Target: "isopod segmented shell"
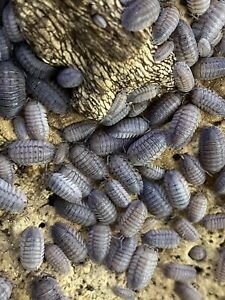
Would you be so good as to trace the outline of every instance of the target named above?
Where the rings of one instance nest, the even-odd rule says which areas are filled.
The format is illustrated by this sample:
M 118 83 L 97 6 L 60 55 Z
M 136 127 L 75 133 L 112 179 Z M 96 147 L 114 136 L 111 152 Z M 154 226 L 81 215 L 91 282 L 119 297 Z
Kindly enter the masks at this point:
M 166 59 L 173 53 L 174 49 L 174 42 L 172 41 L 167 41 L 163 43 L 163 44 L 158 47 L 153 56 L 154 61 L 158 63 L 159 63 L 165 60 Z
M 117 286 L 114 286 L 112 289 L 113 293 L 118 297 L 125 300 L 135 300 L 135 296 L 136 296 L 135 292 L 130 289 Z
M 55 270 L 60 273 L 65 274 L 69 273 L 71 269 L 71 264 L 69 260 L 64 253 L 57 245 L 53 244 L 46 244 L 45 247 L 45 257 L 47 261 L 54 269 Z
M 214 190 L 217 194 L 222 195 L 224 195 L 225 193 L 225 170 L 222 170 L 218 177 L 216 179 L 214 185 Z
M 225 281 L 225 248 L 223 247 L 220 251 L 218 261 L 217 259 L 217 264 L 215 273 L 217 281 L 220 283 L 224 283 Z
M 143 240 L 144 243 L 149 245 L 153 247 L 164 249 L 170 249 L 175 248 L 179 245 L 181 240 L 178 234 L 174 230 L 170 229 L 152 229 L 145 234 Z
M 0 292 L 1 300 L 9 300 L 12 292 L 13 287 L 12 286 L 11 282 L 7 279 L 3 277 L 0 277 Z
M 175 84 L 179 91 L 184 92 L 189 92 L 194 88 L 195 82 L 192 72 L 189 66 L 184 62 L 176 62 L 173 67 L 173 74 L 175 82 Z
M 47 276 L 47 277 L 38 278 L 33 281 L 32 284 L 32 288 L 31 292 L 32 296 L 32 300 L 50 300 L 59 299 L 66 300 L 61 291 L 60 287 L 55 279 Z
M 189 12 L 190 10 L 191 15 L 195 16 L 199 16 L 205 13 L 209 7 L 210 5 L 210 0 L 187 0 L 187 5 Z
M 175 282 L 175 286 L 174 289 L 175 293 L 179 296 L 181 300 L 202 300 L 203 298 L 201 294 L 191 285 L 187 283 L 177 282 Z
M 85 120 L 79 122 L 73 123 L 69 125 L 63 129 L 63 136 L 66 141 L 71 142 L 77 142 L 84 139 L 90 135 L 94 132 L 97 126 L 97 124 L 95 121 L 89 120 Z
M 202 58 L 193 66 L 192 71 L 195 78 L 201 80 L 211 80 L 223 77 L 225 76 L 225 58 L 223 57 L 205 57 L 207 58 Z
M 0 45 L 1 43 L 0 52 L 0 61 L 5 61 L 10 59 L 11 51 L 12 50 L 12 46 L 6 34 L 4 27 L 0 29 Z
M 204 217 L 201 222 L 201 223 L 207 230 L 211 231 L 215 231 L 220 230 L 225 228 L 225 214 L 223 213 L 218 213 L 214 214 L 209 214 Z
M 106 179 L 104 183 L 104 188 L 106 193 L 112 202 L 118 207 L 125 208 L 130 204 L 131 200 L 131 199 L 128 193 L 118 180 L 112 179 Z
M 163 178 L 165 171 L 166 170 L 156 165 L 151 164 L 147 164 L 149 165 L 139 167 L 138 169 L 142 176 L 149 180 L 159 180 Z
M 24 118 L 20 116 L 18 116 L 13 119 L 13 121 L 14 131 L 18 140 L 26 140 L 30 138 L 27 130 Z
M 187 219 L 183 218 L 178 218 L 174 223 L 174 228 L 175 230 L 181 237 L 182 238 L 189 241 L 195 241 L 199 239 L 199 235 L 197 230 L 196 229 Z
M 183 264 L 175 263 L 168 263 L 163 266 L 163 270 L 164 274 L 167 278 L 174 279 L 172 280 L 183 282 L 193 280 L 195 279 L 197 274 L 196 269 L 192 266 Z
M 157 84 L 148 84 L 148 85 L 135 89 L 135 90 L 128 94 L 127 101 L 129 102 L 136 103 L 140 103 L 146 101 L 148 101 L 154 98 L 159 94 L 160 90 L 160 86 Z
M 8 154 L 11 160 L 20 165 L 29 166 L 29 165 L 38 164 L 44 164 L 49 162 L 53 159 L 55 151 L 55 147 L 51 144 L 47 142 L 43 141 L 35 140 L 24 140 L 22 141 L 16 141 L 11 143 L 8 147 Z
M 151 26 L 157 19 L 159 15 L 160 11 L 160 5 L 158 0 L 136 0 L 131 2 L 125 7 L 123 12 L 121 21 L 122 25 L 126 30 L 131 31 L 139 31 Z
M 155 249 L 150 248 L 146 245 L 140 245 L 142 246 L 138 246 L 132 258 L 128 269 L 127 278 L 127 282 L 128 288 L 135 290 L 139 290 L 145 288 L 150 281 L 155 270 L 158 260 L 158 253 Z
M 201 245 L 195 245 L 197 246 L 193 246 L 188 253 L 188 254 L 193 260 L 200 261 L 204 260 L 207 256 L 207 253 L 205 247 Z
M 207 210 L 208 202 L 206 196 L 202 193 L 197 193 L 196 195 L 192 196 L 189 204 L 187 208 L 187 216 L 189 221 L 193 223 L 196 223 L 202 220 L 205 215 Z
M 198 43 L 199 56 L 202 57 L 208 57 L 212 55 L 213 54 L 213 50 L 208 40 L 204 38 L 203 39 L 202 37 Z M 193 73 L 195 72 L 193 67 L 193 70 L 192 68 Z M 195 74 L 194 75 L 195 77 Z
M 42 233 L 40 229 L 34 226 L 29 226 L 31 227 L 28 227 L 22 232 L 20 242 L 20 260 L 23 267 L 28 270 L 31 271 L 37 270 L 41 265 L 43 261 L 44 255 L 44 238 Z
M 83 80 L 83 76 L 80 70 L 79 70 L 75 68 L 68 67 L 61 70 L 58 74 L 56 79 L 58 84 L 62 87 L 65 88 L 74 88 L 80 85 L 82 85 L 81 84 Z
M 5 156 L 1 154 L 0 155 L 0 178 L 1 178 L 10 184 L 13 184 L 15 177 L 15 171 L 13 163 Z

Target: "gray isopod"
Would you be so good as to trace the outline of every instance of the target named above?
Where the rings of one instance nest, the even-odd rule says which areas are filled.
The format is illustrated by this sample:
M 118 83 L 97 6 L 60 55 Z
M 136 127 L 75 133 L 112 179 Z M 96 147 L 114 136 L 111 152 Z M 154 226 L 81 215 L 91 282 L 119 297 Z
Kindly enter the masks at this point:
M 197 246 L 193 246 L 188 253 L 188 254 L 193 260 L 200 261 L 204 260 L 207 256 L 207 253 L 205 247 L 201 245 L 195 245 Z
M 188 154 L 184 154 L 181 156 L 180 165 L 181 172 L 187 181 L 195 186 L 199 186 L 203 184 L 204 183 L 206 179 L 206 175 L 198 160 L 195 156 Z
M 158 63 L 159 63 L 165 60 L 166 59 L 173 53 L 174 49 L 174 42 L 172 41 L 167 41 L 165 42 L 157 48 L 153 56 L 154 61 Z
M 22 141 L 16 141 L 11 143 L 8 147 L 8 154 L 11 160 L 20 165 L 29 166 L 29 165 L 38 164 L 44 164 L 49 162 L 53 159 L 55 152 L 55 147 L 51 144 L 47 142 L 43 141 L 35 140 L 24 140 Z
M 191 285 L 187 283 L 177 282 L 176 281 L 174 289 L 175 293 L 179 296 L 181 300 L 202 300 L 203 298 L 201 294 Z
M 47 276 L 39 278 L 38 278 L 33 281 L 32 284 L 32 288 L 31 292 L 32 296 L 32 300 L 68 300 L 68 299 L 64 297 L 60 288 L 60 287 L 55 279 L 51 277 Z
M 1 178 L 10 184 L 13 184 L 15 177 L 15 171 L 13 163 L 4 155 L 0 154 L 0 178 Z
M 167 217 L 172 214 L 172 208 L 168 200 L 167 199 L 164 189 L 157 183 L 150 181 L 144 180 L 144 182 L 143 191 L 141 195 L 141 199 L 145 204 L 150 213 L 156 217 L 157 218 L 162 218 Z
M 69 260 L 64 253 L 57 245 L 53 244 L 46 244 L 45 247 L 45 257 L 47 261 L 54 269 L 56 271 L 60 273 L 65 274 L 69 273 L 71 269 L 71 264 Z
M 0 299 L 3 300 L 9 300 L 12 292 L 13 287 L 12 286 L 11 282 L 7 279 L 3 277 L 0 277 Z
M 29 226 L 31 227 L 28 227 L 22 232 L 20 242 L 20 259 L 22 266 L 26 269 L 30 271 L 34 271 L 40 268 L 41 265 L 43 261 L 44 255 L 44 237 L 40 229 L 34 226 Z
M 195 78 L 201 80 L 211 80 L 223 77 L 225 76 L 225 58 L 223 57 L 205 57 L 207 58 L 202 58 L 192 67 L 192 71 Z
M 138 172 L 126 158 L 122 155 L 111 155 L 110 159 L 109 160 L 109 168 L 110 172 L 125 188 L 128 192 L 136 194 L 140 194 L 143 188 L 143 182 L 141 176 Z
M 58 196 L 54 202 L 54 206 L 56 210 L 57 213 L 66 219 L 77 224 L 85 226 L 90 226 L 95 224 L 96 222 L 96 218 L 94 214 L 86 203 L 70 203 L 67 201 L 62 200 Z
M 158 252 L 154 249 L 148 247 L 150 246 L 145 245 L 142 245 L 138 246 L 132 258 L 128 269 L 127 278 L 127 282 L 128 288 L 135 290 L 139 290 L 145 288 L 150 281 L 155 270 L 158 260 Z
M 137 246 L 137 238 L 135 237 L 130 238 L 122 237 L 121 238 L 117 237 L 113 237 L 111 243 L 109 251 L 107 256 L 105 262 L 108 268 L 112 271 L 117 273 L 121 273 L 126 271 L 130 263 L 130 261 L 132 257 Z
M 197 193 L 196 195 L 192 196 L 189 204 L 187 208 L 187 216 L 189 221 L 193 223 L 196 223 L 202 220 L 205 215 L 207 210 L 208 202 L 206 196 L 202 193 Z
M 80 203 L 82 198 L 82 193 L 79 187 L 69 178 L 68 179 L 65 175 L 56 172 L 49 175 L 47 182 L 48 187 L 52 190 L 51 191 L 65 200 L 71 203 Z
M 110 135 L 114 138 L 125 139 L 127 139 L 139 136 L 149 129 L 149 126 L 147 121 L 140 117 L 135 117 L 133 118 L 126 118 L 122 120 L 113 126 L 108 129 L 107 132 Z
M 203 168 L 209 172 L 215 173 L 218 172 L 224 167 L 225 163 L 225 138 L 223 133 L 218 127 L 212 126 L 211 127 L 207 127 L 202 129 L 202 131 L 200 135 L 199 144 L 199 156 L 200 162 Z
M 0 178 L 0 209 L 1 209 L 8 212 L 15 213 L 19 213 L 24 209 L 27 204 L 27 199 L 25 194 L 18 188 L 10 184 L 4 180 Z
M 196 229 L 187 219 L 183 218 L 177 218 L 177 219 L 174 223 L 174 228 L 177 233 L 185 240 L 191 241 L 195 241 L 199 239 L 199 235 L 197 230 Z
M 88 148 L 81 144 L 77 144 L 72 147 L 72 148 L 70 152 L 70 158 L 73 164 L 88 177 L 95 180 L 100 180 L 102 179 L 106 176 L 107 172 L 106 167 L 103 160 L 99 157 L 92 151 L 88 149 Z
M 119 225 L 118 226 L 122 235 L 126 237 L 130 237 L 134 236 L 140 231 L 142 226 L 144 222 L 147 217 L 147 209 L 143 202 L 139 200 L 136 200 L 132 201 L 119 221 Z
M 90 180 L 85 176 L 77 169 L 71 164 L 67 163 L 67 164 L 62 165 L 58 172 L 62 173 L 65 176 L 73 181 L 80 189 L 82 193 L 83 198 L 84 197 L 88 196 L 91 190 L 92 190 L 92 186 Z
M 35 77 L 35 78 L 46 79 L 51 78 L 56 72 L 56 68 L 46 63 L 38 58 L 33 52 L 30 47 L 30 46 L 25 43 L 21 43 L 15 47 L 15 56 L 17 60 L 19 63 L 28 74 Z
M 201 119 L 201 114 L 200 110 L 196 106 L 191 104 L 187 104 L 187 105 L 182 106 L 174 115 L 172 120 L 170 124 L 169 132 L 170 138 L 170 143 L 173 149 L 179 149 L 183 147 L 188 144 L 191 140 L 196 130 L 197 129 Z
M 145 133 L 142 137 L 141 137 L 132 143 L 129 147 L 127 151 L 127 156 L 131 161 L 133 163 L 137 165 L 144 165 L 150 161 L 152 161 L 160 157 L 161 154 L 166 150 L 167 146 L 167 141 L 166 136 L 164 133 L 157 130 L 156 130 Z
M 158 180 L 162 179 L 165 173 L 165 169 L 162 168 L 156 165 L 149 163 L 148 165 L 139 167 L 138 169 L 142 176 L 149 180 Z
M 62 87 L 65 88 L 74 88 L 80 86 L 83 81 L 83 76 L 80 70 L 76 69 L 77 68 L 67 67 L 69 68 L 65 68 L 60 71 L 59 72 L 56 79 L 58 84 Z
M 95 25 L 99 27 L 100 28 L 105 29 L 107 27 L 107 23 L 104 17 L 98 14 L 94 14 L 92 17 L 92 19 Z
M 195 82 L 192 72 L 189 66 L 184 62 L 176 62 L 173 67 L 173 77 L 174 75 L 175 84 L 180 92 L 189 92 L 194 88 Z
M 131 2 L 125 7 L 123 12 L 121 21 L 122 25 L 126 30 L 131 31 L 139 31 L 151 26 L 157 19 L 159 15 L 160 11 L 160 5 L 158 0 L 136 0 Z
M 88 204 L 98 220 L 103 224 L 108 225 L 115 222 L 117 218 L 117 213 L 116 209 L 114 205 L 109 199 L 106 195 L 106 194 L 100 191 L 93 189 L 89 195 L 88 198 Z
M 54 164 L 58 165 L 63 163 L 68 156 L 69 152 L 69 144 L 64 142 L 63 142 L 58 145 L 57 144 L 57 149 L 56 149 L 53 161 Z
M 63 136 L 66 141 L 71 142 L 77 142 L 82 140 L 86 138 L 92 134 L 95 130 L 97 126 L 97 124 L 95 121 L 89 120 L 86 120 L 74 123 L 73 123 L 69 125 L 63 129 Z
M 112 202 L 118 207 L 125 208 L 130 204 L 131 200 L 131 199 L 128 193 L 118 180 L 112 179 L 110 178 L 104 181 L 104 188 L 106 193 Z
M 0 51 L 0 61 L 5 61 L 10 59 L 11 52 L 12 48 L 12 46 L 5 31 L 5 29 L 4 27 L 0 29 L 0 46 L 1 44 Z
M 189 24 L 183 20 L 180 19 L 177 27 L 172 36 L 174 43 L 175 47 L 174 52 L 178 61 L 182 61 L 187 63 L 190 66 L 194 65 L 198 60 L 199 54 L 197 45 L 193 31 Z
M 40 102 L 34 101 L 29 101 L 26 105 L 24 109 L 24 114 L 25 120 L 29 134 L 33 139 L 42 140 L 46 140 L 48 139 L 49 131 L 49 126 L 47 116 L 47 112 L 45 108 Z
M 89 256 L 94 262 L 101 263 L 103 262 L 105 258 L 108 253 L 110 246 L 110 245 L 112 234 L 110 227 L 106 225 L 100 224 L 96 224 L 89 230 L 87 243 L 88 253 Z
M 118 297 L 125 300 L 135 300 L 135 296 L 136 296 L 135 292 L 130 289 L 121 287 L 119 286 L 114 286 L 112 289 L 113 293 Z
M 151 107 L 147 113 L 147 116 L 149 123 L 150 126 L 156 126 L 161 125 L 167 121 L 175 112 L 181 104 L 182 102 L 182 98 L 180 94 L 178 93 L 168 93 L 164 95 L 163 95 L 159 101 Z
M 197 17 L 204 14 L 208 9 L 210 5 L 210 0 L 186 0 L 188 9 L 192 16 L 197 16 Z
M 168 263 L 163 266 L 163 270 L 164 274 L 167 278 L 173 279 L 173 280 L 182 282 L 191 281 L 195 279 L 197 274 L 196 269 L 192 266 L 184 264 L 174 263 Z
M 218 177 L 216 179 L 214 185 L 214 190 L 217 194 L 222 195 L 224 195 L 225 193 L 225 170 L 222 170 Z
M 171 229 L 152 229 L 145 234 L 143 240 L 144 243 L 149 245 L 150 246 L 163 249 L 170 249 L 175 248 L 180 244 L 181 240 L 177 232 Z
M 163 8 L 160 13 L 159 17 L 153 26 L 152 33 L 153 39 L 153 43 L 157 45 L 160 45 L 167 41 L 170 36 L 176 28 L 178 24 L 179 20 L 179 13 L 178 9 L 174 6 L 170 6 Z
M 216 279 L 219 283 L 224 283 L 225 281 L 225 249 L 224 247 L 220 250 L 219 257 L 217 263 L 216 269 L 215 273 Z
M 181 174 L 181 173 L 175 170 L 167 170 L 164 176 L 164 187 L 166 191 L 167 196 L 173 208 L 179 209 L 180 210 L 184 209 L 188 206 L 190 199 L 190 193 L 188 185 L 185 179 Z
M 198 43 L 199 56 L 202 57 L 208 57 L 212 55 L 213 51 L 213 50 L 208 40 L 204 38 L 203 39 L 202 37 Z M 194 68 L 193 69 L 194 71 Z
M 128 94 L 127 101 L 130 102 L 135 103 L 139 103 L 143 102 L 148 101 L 154 98 L 158 95 L 160 91 L 160 86 L 157 84 L 153 84 L 151 83 L 149 84 L 136 89 Z
M 30 138 L 28 133 L 27 130 L 24 118 L 20 116 L 16 116 L 13 120 L 14 131 L 18 140 L 26 140 Z
M 130 107 L 130 111 L 128 117 L 135 117 L 140 115 L 146 110 L 149 105 L 150 101 L 145 101 L 143 102 L 137 103 L 133 103 Z
M 223 98 L 221 97 L 216 93 L 215 92 L 203 87 L 196 87 L 191 93 L 191 102 L 204 111 L 217 116 L 217 115 L 225 117 L 225 102 Z
M 80 234 L 73 228 L 68 225 L 61 222 L 56 222 L 52 227 L 52 234 L 54 242 L 60 247 L 72 263 L 80 263 L 84 261 L 87 255 L 87 248 Z
M 220 230 L 225 228 L 225 214 L 223 213 L 217 213 L 213 214 L 209 214 L 204 217 L 201 222 L 201 223 L 207 230 L 211 231 L 215 231 Z

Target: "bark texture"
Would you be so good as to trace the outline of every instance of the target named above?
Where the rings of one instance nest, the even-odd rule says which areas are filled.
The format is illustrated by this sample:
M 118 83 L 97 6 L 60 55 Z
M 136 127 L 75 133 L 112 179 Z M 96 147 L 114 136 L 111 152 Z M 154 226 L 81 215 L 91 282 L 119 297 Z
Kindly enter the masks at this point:
M 124 30 L 120 23 L 122 8 L 119 0 L 90 1 L 86 0 L 14 0 L 14 3 L 19 25 L 27 40 L 39 56 L 48 63 L 55 65 L 66 65 L 78 67 L 84 73 L 84 84 L 79 88 L 74 90 L 73 101 L 73 106 L 80 112 L 89 118 L 100 120 L 104 117 L 111 106 L 116 94 L 122 89 L 129 91 L 150 82 L 157 82 L 167 89 L 174 86 L 172 71 L 171 71 L 174 59 L 173 53 L 168 59 L 161 63 L 154 63 L 152 56 L 156 48 L 151 44 L 150 31 L 146 30 L 136 33 L 131 33 Z M 107 27 L 103 29 L 97 26 L 92 20 L 92 16 L 96 13 L 104 17 L 107 23 Z

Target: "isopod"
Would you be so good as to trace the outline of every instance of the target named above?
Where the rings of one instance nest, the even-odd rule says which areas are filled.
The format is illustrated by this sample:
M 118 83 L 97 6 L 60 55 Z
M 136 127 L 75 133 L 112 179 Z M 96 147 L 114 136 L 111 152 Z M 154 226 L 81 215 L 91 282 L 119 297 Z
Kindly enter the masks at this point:
M 225 58 L 223 57 L 205 57 L 207 58 L 202 58 L 193 66 L 192 71 L 195 78 L 201 80 L 211 80 L 223 77 L 225 76 Z
M 95 25 L 99 27 L 100 28 L 105 29 L 107 27 L 107 23 L 104 17 L 98 14 L 94 14 L 92 17 L 92 19 Z
M 199 239 L 199 235 L 197 230 L 196 229 L 187 219 L 183 218 L 177 218 L 177 219 L 174 223 L 174 228 L 177 233 L 185 240 L 191 241 L 195 241 Z
M 53 161 L 53 163 L 57 165 L 58 163 L 58 165 L 64 162 L 68 155 L 69 151 L 69 147 L 68 143 L 65 143 L 63 142 L 58 145 L 56 150 L 55 153 Z
M 14 131 L 18 140 L 26 140 L 30 138 L 27 130 L 24 118 L 20 116 L 16 116 L 13 120 Z
M 135 292 L 130 289 L 117 286 L 114 286 L 112 289 L 113 293 L 118 297 L 125 300 L 135 300 L 135 296 L 136 296 Z
M 224 283 L 225 281 L 225 249 L 224 247 L 220 250 L 219 257 L 217 263 L 216 269 L 215 273 L 217 281 L 220 283 Z
M 173 67 L 173 74 L 175 82 L 175 84 L 178 90 L 182 92 L 189 92 L 194 88 L 195 82 L 192 72 L 189 66 L 184 62 L 176 62 Z
M 210 0 L 186 0 L 188 9 L 192 16 L 199 16 L 204 14 L 208 9 L 210 5 Z
M 224 195 L 225 193 L 225 170 L 222 170 L 222 171 L 216 179 L 214 185 L 214 190 L 217 194 L 222 195 Z
M 150 246 L 163 249 L 170 249 L 175 248 L 180 244 L 181 240 L 177 232 L 171 229 L 151 229 L 153 230 L 149 230 L 144 236 L 143 241 L 144 243 L 149 245 Z
M 71 264 L 69 260 L 64 253 L 57 245 L 53 244 L 46 244 L 45 247 L 45 257 L 47 261 L 54 269 L 55 270 L 60 273 L 65 274 L 69 273 L 71 269 Z
M 130 204 L 131 200 L 131 199 L 128 193 L 118 180 L 112 179 L 107 179 L 104 183 L 104 188 L 106 193 L 112 202 L 118 207 L 125 208 Z
M 174 42 L 172 41 L 167 41 L 163 43 L 163 44 L 158 47 L 153 56 L 154 61 L 158 63 L 159 63 L 165 60 L 166 59 L 173 53 L 174 49 Z
M 197 274 L 196 269 L 192 266 L 184 264 L 174 263 L 168 263 L 163 266 L 163 270 L 164 274 L 167 278 L 173 279 L 173 280 L 182 282 L 191 281 L 195 279 Z
M 95 121 L 89 120 L 85 120 L 79 122 L 73 123 L 69 125 L 63 129 L 63 136 L 66 141 L 71 142 L 77 142 L 82 140 L 91 135 L 95 130 L 97 126 L 97 124 Z
M 209 214 L 204 217 L 201 222 L 201 223 L 207 230 L 211 231 L 215 231 L 220 230 L 225 228 L 225 214 L 223 213 L 217 213 L 213 214 Z
M 146 101 L 138 103 L 133 103 L 130 107 L 130 111 L 128 115 L 128 117 L 135 117 L 140 115 L 146 110 L 149 105 L 150 101 Z
M 206 196 L 202 193 L 197 193 L 196 195 L 192 196 L 189 204 L 187 208 L 187 216 L 189 221 L 193 223 L 196 223 L 202 220 L 205 215 L 207 210 L 208 202 Z
M 32 296 L 32 300 L 55 300 L 53 299 L 68 300 L 63 295 L 61 290 L 60 287 L 55 279 L 51 277 L 47 276 L 44 277 L 35 279 L 32 283 L 32 288 L 31 292 Z
M 1 154 L 0 155 L 0 178 L 1 178 L 10 184 L 13 184 L 15 177 L 15 171 L 13 163 L 5 156 Z
M 175 286 L 174 289 L 175 293 L 179 296 L 181 300 L 202 300 L 203 298 L 201 294 L 191 285 L 187 283 L 177 282 L 175 282 Z
M 193 246 L 188 253 L 188 254 L 193 260 L 200 261 L 204 260 L 207 256 L 207 253 L 205 247 L 201 245 L 195 245 L 197 246 Z
M 203 39 L 202 37 L 198 43 L 199 56 L 202 57 L 208 57 L 212 55 L 213 51 L 213 50 L 208 40 L 204 38 Z M 193 73 L 194 73 L 195 68 L 192 69 Z
M 60 71 L 59 72 L 56 78 L 57 82 L 61 87 L 66 88 L 74 88 L 80 86 L 83 81 L 83 76 L 80 70 L 79 70 L 75 68 L 67 67 L 69 68 L 65 68 Z
M 11 282 L 5 278 L 4 277 L 0 277 L 0 294 L 1 300 L 9 300 L 12 292 L 13 287 L 12 286 Z
M 162 179 L 165 173 L 165 169 L 162 168 L 156 165 L 150 163 L 145 166 L 142 166 L 138 168 L 138 169 L 142 176 L 149 180 L 158 180 Z
M 136 89 L 130 93 L 128 94 L 127 101 L 129 102 L 136 103 L 140 103 L 146 101 L 148 101 L 154 98 L 159 94 L 160 90 L 160 86 L 157 84 L 150 84 L 146 85 Z

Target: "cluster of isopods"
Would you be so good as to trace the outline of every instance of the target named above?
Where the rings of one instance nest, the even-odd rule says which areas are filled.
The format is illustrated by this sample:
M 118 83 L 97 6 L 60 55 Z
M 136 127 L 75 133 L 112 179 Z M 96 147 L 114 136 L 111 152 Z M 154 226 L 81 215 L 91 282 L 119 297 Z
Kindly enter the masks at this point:
M 3 26 L 0 31 L 0 115 L 13 121 L 17 140 L 7 145 L 7 156 L 0 153 L 0 208 L 11 213 L 19 213 L 26 208 L 27 199 L 23 192 L 13 185 L 15 174 L 13 163 L 23 167 L 52 162 L 57 166 L 47 177 L 46 186 L 55 194 L 54 205 L 56 212 L 68 221 L 83 226 L 88 232 L 87 240 L 71 225 L 61 222 L 54 223 L 51 230 L 53 243 L 46 244 L 41 229 L 31 225 L 22 232 L 20 242 L 20 262 L 25 270 L 34 271 L 39 270 L 44 258 L 58 272 L 68 274 L 73 264 L 83 263 L 88 257 L 98 264 L 104 264 L 110 271 L 118 273 L 127 272 L 127 287 L 113 287 L 113 293 L 124 299 L 135 299 L 136 293 L 148 285 L 156 268 L 161 249 L 171 249 L 177 247 L 183 240 L 197 242 L 200 237 L 194 224 L 199 223 L 210 231 L 225 229 L 225 213 L 207 214 L 207 197 L 201 192 L 191 194 L 189 186 L 201 187 L 210 175 L 215 177 L 213 190 L 220 195 L 225 195 L 225 136 L 218 126 L 209 126 L 201 129 L 198 156 L 188 152 L 180 155 L 180 170 L 167 170 L 157 165 L 157 160 L 169 148 L 179 151 L 191 141 L 201 121 L 201 110 L 213 115 L 225 117 L 225 100 L 214 92 L 195 83 L 195 79 L 209 80 L 225 76 L 225 57 L 212 56 L 214 52 L 224 54 L 224 38 L 222 32 L 225 22 L 225 2 L 217 0 L 210 4 L 209 0 L 187 1 L 188 10 L 196 17 L 192 27 L 180 17 L 180 13 L 173 2 L 162 1 L 161 8 L 158 0 L 121 1 L 124 6 L 122 24 L 126 30 L 135 31 L 142 30 L 153 25 L 152 34 L 153 43 L 159 46 L 154 55 L 155 60 L 162 61 L 174 50 L 177 60 L 173 69 L 177 90 L 158 97 L 162 90 L 158 84 L 149 84 L 127 94 L 125 90 L 119 93 L 105 118 L 99 124 L 92 120 L 76 122 L 62 129 L 61 135 L 64 142 L 57 147 L 47 142 L 49 131 L 47 110 L 60 114 L 65 113 L 69 105 L 69 94 L 64 88 L 74 88 L 82 83 L 82 75 L 79 70 L 71 68 L 60 70 L 39 60 L 24 41 L 17 25 L 11 3 L 7 4 L 2 15 Z M 202 300 L 201 294 L 189 283 L 196 279 L 197 273 L 194 266 L 172 262 L 160 266 L 165 276 L 175 281 L 174 290 L 181 299 Z M 49 276 L 43 276 L 32 282 L 32 300 L 66 299 L 55 279 Z M 222 248 L 216 270 L 216 279 L 220 282 L 225 282 L 225 249 Z M 189 250 L 189 256 L 196 261 L 206 260 L 208 250 L 197 244 Z M 13 284 L 1 276 L 0 281 L 0 299 L 10 299 Z M 158 219 L 167 221 L 172 226 L 155 229 L 155 223 Z M 95 15 L 93 19 L 96 25 L 105 28 L 103 16 Z M 27 94 L 36 100 L 27 101 Z

